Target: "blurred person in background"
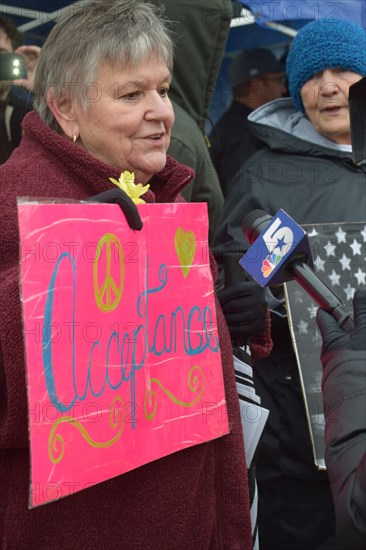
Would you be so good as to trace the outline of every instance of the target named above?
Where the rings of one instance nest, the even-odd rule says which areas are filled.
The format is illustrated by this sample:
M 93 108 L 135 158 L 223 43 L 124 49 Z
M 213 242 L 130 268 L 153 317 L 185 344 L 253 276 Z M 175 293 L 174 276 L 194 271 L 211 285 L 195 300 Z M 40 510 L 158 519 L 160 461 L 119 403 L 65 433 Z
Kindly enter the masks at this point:
M 27 93 L 19 93 L 19 87 L 23 87 L 26 91 L 31 91 L 33 87 L 34 73 L 40 51 L 39 46 L 29 46 L 23 45 L 23 36 L 11 20 L 0 16 L 0 69 L 5 66 L 5 58 L 1 59 L 1 54 L 15 53 L 19 54 L 23 57 L 27 76 L 26 78 L 21 78 L 10 81 L 1 81 L 0 75 L 0 164 L 4 163 L 9 157 L 14 149 L 19 145 L 21 138 L 21 123 L 26 113 L 32 110 L 32 97 L 29 97 Z
M 209 136 L 211 157 L 218 174 L 224 197 L 228 194 L 230 183 L 247 158 L 257 149 L 260 144 L 253 135 L 247 118 L 252 111 L 261 106 L 284 95 L 285 91 L 285 67 L 270 50 L 263 48 L 255 48 L 241 51 L 232 62 L 229 69 L 230 81 L 233 95 L 233 99 L 229 108 L 217 122 Z

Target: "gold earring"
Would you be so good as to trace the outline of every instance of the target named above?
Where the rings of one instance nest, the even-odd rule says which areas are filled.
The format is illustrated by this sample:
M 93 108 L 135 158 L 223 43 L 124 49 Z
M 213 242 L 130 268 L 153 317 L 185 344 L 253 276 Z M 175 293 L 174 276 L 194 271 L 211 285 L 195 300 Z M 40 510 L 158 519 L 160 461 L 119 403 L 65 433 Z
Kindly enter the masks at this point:
M 72 138 L 73 143 L 75 143 L 77 139 L 77 137 L 75 133 L 74 135 L 73 133 Z

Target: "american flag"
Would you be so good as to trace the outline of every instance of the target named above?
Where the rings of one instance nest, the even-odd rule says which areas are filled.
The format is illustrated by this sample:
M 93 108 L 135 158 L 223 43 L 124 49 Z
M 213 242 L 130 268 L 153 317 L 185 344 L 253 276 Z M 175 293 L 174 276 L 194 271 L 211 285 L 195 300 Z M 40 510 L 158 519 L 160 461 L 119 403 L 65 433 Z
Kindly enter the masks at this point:
M 313 448 L 315 464 L 321 469 L 325 468 L 324 457 L 324 416 L 321 391 L 322 367 L 320 360 L 320 354 L 322 342 L 315 318 L 318 306 L 295 281 L 285 284 L 285 290 L 288 313 L 288 318 L 302 383 L 303 394 Z M 356 289 L 366 287 L 366 224 L 362 223 L 341 223 L 306 225 L 302 226 L 308 235 L 314 266 L 314 270 L 326 285 L 352 310 L 352 299 Z

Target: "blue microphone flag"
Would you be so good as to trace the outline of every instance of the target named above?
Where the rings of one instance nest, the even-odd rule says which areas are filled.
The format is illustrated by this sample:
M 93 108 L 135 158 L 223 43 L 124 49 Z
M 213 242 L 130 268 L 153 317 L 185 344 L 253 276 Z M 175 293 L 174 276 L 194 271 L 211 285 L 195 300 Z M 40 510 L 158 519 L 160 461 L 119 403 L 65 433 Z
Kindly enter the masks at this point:
M 239 262 L 242 267 L 257 281 L 260 286 L 264 287 L 281 284 L 295 278 L 286 271 L 286 265 L 289 260 L 300 258 L 308 265 L 313 268 L 310 248 L 307 236 L 305 232 L 286 212 L 281 209 L 277 213 L 267 225 L 244 255 Z

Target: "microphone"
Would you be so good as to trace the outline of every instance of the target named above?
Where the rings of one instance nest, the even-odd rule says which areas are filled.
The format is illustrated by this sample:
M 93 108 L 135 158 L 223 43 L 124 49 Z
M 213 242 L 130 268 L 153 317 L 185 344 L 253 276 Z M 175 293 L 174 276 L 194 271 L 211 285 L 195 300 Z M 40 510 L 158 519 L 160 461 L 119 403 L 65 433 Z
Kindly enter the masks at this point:
M 248 241 L 252 245 L 240 260 L 240 265 L 263 287 L 286 282 L 295 279 L 321 308 L 330 313 L 344 330 L 349 331 L 354 328 L 352 313 L 342 302 L 326 285 L 313 270 L 313 266 L 310 249 L 306 233 L 287 213 L 281 210 L 273 217 L 262 210 L 253 210 L 245 217 L 242 224 L 242 229 Z

